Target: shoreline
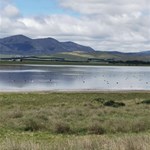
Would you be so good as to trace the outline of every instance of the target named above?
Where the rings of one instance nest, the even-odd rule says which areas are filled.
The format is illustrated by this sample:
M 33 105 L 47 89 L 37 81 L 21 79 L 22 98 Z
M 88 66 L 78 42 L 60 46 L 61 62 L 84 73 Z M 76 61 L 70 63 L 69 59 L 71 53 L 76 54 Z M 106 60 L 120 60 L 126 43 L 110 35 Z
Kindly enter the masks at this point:
M 11 63 L 7 61 L 0 61 L 0 66 L 6 66 L 21 65 L 42 65 L 40 66 L 44 65 L 42 66 L 47 65 L 64 65 L 68 66 L 66 65 L 71 66 L 71 65 L 84 66 L 122 66 L 122 67 L 124 66 L 131 67 L 129 66 L 134 67 L 134 66 L 137 67 L 135 66 L 140 67 L 150 67 L 150 64 L 138 64 L 130 63 L 132 64 L 121 63 L 117 64 L 113 63 L 106 63 L 94 62 L 90 63 L 84 62 L 57 62 L 59 61 L 53 62 L 55 61 L 49 62 L 34 61 L 20 62 L 11 62 Z
M 51 93 L 107 93 L 105 94 L 110 93 L 150 93 L 150 90 L 42 90 L 36 91 L 32 90 L 34 91 L 30 91 L 26 90 L 28 91 L 0 91 L 0 94 L 11 93 L 25 94 L 36 93 L 44 93 L 42 94 Z
M 107 65 L 103 64 L 105 65 L 101 64 L 38 64 L 34 63 L 36 64 L 32 63 L 31 64 L 29 63 L 30 64 L 27 63 L 13 64 L 14 63 L 10 64 L 1 64 L 0 62 L 0 67 L 9 66 L 36 66 L 34 67 L 42 66 L 40 67 L 45 66 L 55 66 L 53 67 L 57 66 L 60 67 L 58 66 L 63 66 L 68 67 L 66 66 L 71 67 L 71 66 L 84 67 L 150 67 L 150 65 L 113 65 L 109 64 L 111 65 Z

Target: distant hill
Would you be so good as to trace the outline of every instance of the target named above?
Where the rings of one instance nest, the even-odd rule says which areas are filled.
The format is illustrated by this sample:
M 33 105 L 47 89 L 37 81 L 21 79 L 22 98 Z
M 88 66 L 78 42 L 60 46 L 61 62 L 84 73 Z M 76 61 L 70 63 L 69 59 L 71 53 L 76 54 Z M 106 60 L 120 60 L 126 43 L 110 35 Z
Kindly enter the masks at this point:
M 64 52 L 51 55 L 51 56 L 55 57 L 64 58 L 68 60 L 77 60 L 81 61 L 79 60 L 85 61 L 90 58 L 93 59 L 101 60 L 105 60 L 122 61 L 136 61 L 134 60 L 141 61 L 146 61 L 150 62 L 150 51 L 141 52 L 137 53 L 128 53 L 114 52 L 116 51 L 110 52 L 102 51 L 86 52 L 81 52 L 75 51 L 77 52 Z
M 8 37 L 1 39 L 0 40 L 0 54 L 19 55 L 40 55 L 52 54 L 62 52 L 68 52 L 79 51 L 88 52 L 92 52 L 95 50 L 91 48 L 91 47 L 79 45 L 79 44 L 71 42 L 60 42 L 55 39 L 51 38 L 36 39 L 32 39 L 27 37 L 23 35 L 17 35 L 9 37 Z
M 150 55 L 150 50 L 149 51 L 145 51 L 138 53 L 141 55 Z

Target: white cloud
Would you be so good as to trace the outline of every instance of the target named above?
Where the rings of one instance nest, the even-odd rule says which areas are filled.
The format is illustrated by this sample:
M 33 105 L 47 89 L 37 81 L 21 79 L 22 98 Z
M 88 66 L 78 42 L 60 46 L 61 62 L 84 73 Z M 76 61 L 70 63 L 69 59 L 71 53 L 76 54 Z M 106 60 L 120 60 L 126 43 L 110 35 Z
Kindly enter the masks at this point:
M 140 11 L 140 12 L 149 9 L 149 5 L 148 4 L 150 3 L 149 0 L 59 0 L 61 5 L 66 8 L 71 9 L 75 11 L 79 12 L 83 14 L 107 14 L 111 15 L 120 14 L 129 14 Z
M 35 16 L 27 16 L 23 17 L 17 8 L 9 3 L 3 6 L 3 9 L 1 9 L 0 32 L 1 37 L 3 37 L 15 34 L 24 34 L 31 37 L 35 38 L 40 37 L 46 37 L 51 36 L 59 40 L 63 41 L 67 41 L 69 40 L 77 42 L 81 44 L 89 45 L 98 50 L 116 50 L 125 52 L 130 51 L 137 51 L 146 50 L 150 49 L 150 11 L 148 3 L 149 0 L 120 0 L 71 0 L 59 0 L 62 7 L 76 11 L 81 14 L 80 17 L 76 17 L 67 15 L 59 15 Z
M 11 5 L 7 5 L 7 7 L 6 5 L 2 11 L 1 10 L 1 15 L 7 17 L 16 17 L 20 15 L 20 12 L 19 11 L 15 6 Z

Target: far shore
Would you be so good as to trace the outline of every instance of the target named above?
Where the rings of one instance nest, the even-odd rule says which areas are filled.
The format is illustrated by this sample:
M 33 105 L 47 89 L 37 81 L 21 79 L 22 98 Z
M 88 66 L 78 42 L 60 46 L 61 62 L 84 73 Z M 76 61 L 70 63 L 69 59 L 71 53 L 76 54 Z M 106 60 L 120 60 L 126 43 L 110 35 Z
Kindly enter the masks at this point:
M 104 62 L 106 63 L 96 62 L 72 62 L 74 61 L 66 62 L 61 62 L 53 61 L 49 62 L 35 61 L 29 61 L 17 62 L 13 61 L 15 62 L 11 61 L 13 62 L 4 61 L 0 61 L 0 66 L 5 66 L 10 65 L 8 66 L 19 65 L 74 65 L 83 66 L 81 65 L 86 66 L 126 66 L 130 67 L 130 66 L 132 67 L 137 66 L 146 67 L 144 66 L 149 67 L 150 65 L 150 64 L 138 63 L 140 64 L 128 63 L 130 64 L 126 63 L 110 63 L 106 62 L 108 63 Z

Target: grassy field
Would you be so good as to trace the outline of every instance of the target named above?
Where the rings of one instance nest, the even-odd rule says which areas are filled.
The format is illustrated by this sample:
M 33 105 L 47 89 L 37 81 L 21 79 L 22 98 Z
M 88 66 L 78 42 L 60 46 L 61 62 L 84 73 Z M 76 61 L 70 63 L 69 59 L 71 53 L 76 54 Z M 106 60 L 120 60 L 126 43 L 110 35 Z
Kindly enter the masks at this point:
M 149 150 L 150 148 L 150 92 L 131 92 L 115 93 L 107 92 L 101 93 L 97 92 L 73 93 L 44 93 L 0 93 L 0 150 Z
M 87 63 L 89 62 L 65 62 L 51 61 L 31 61 L 25 60 L 21 62 L 17 62 L 13 61 L 15 62 L 5 61 L 0 61 L 0 65 L 22 65 L 27 64 L 31 65 L 29 64 L 44 65 L 85 65 L 100 66 L 116 66 L 111 64 L 105 63 L 101 63 L 93 62 Z M 120 64 L 120 66 L 124 66 L 122 65 Z M 144 66 L 146 65 L 142 65 L 140 66 Z
M 78 65 L 93 66 L 145 66 L 149 67 L 150 66 L 150 62 L 149 64 L 136 64 L 132 63 L 128 64 L 122 63 L 118 63 L 114 64 L 116 63 L 101 62 L 67 62 L 51 61 L 32 61 L 24 60 L 21 62 L 19 62 L 15 61 L 17 62 L 13 61 L 15 62 L 5 61 L 0 61 L 0 66 L 9 65 L 32 65 L 30 64 L 35 65 Z

